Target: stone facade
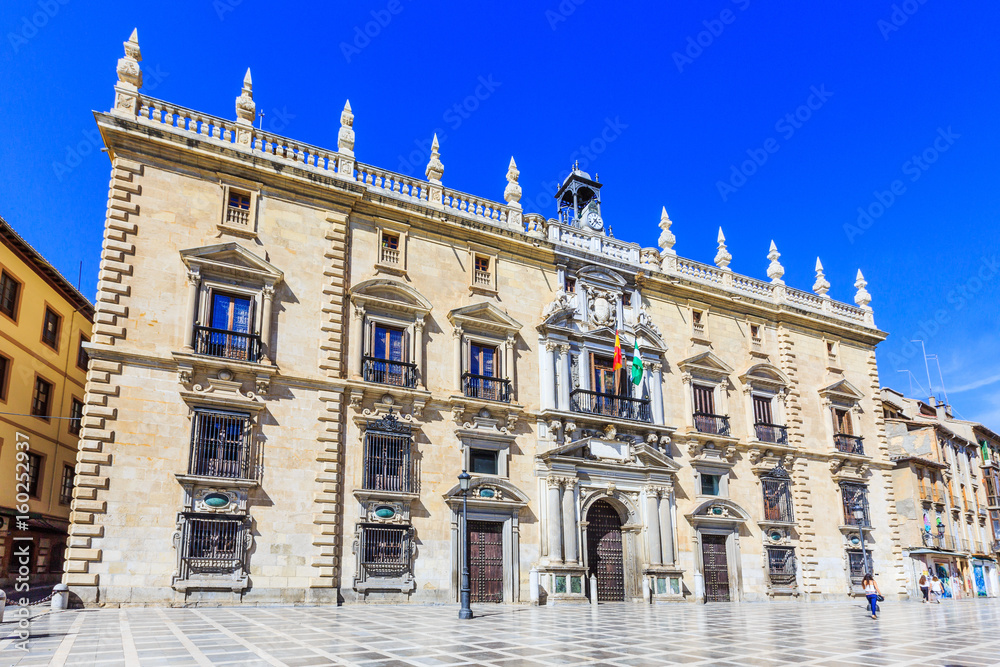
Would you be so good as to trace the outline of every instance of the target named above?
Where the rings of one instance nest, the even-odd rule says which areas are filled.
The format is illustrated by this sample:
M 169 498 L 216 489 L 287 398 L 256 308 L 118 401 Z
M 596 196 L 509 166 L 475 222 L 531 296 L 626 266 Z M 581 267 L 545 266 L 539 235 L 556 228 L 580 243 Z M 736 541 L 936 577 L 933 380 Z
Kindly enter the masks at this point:
M 448 189 L 436 140 L 424 181 L 356 162 L 352 108 L 345 104 L 336 151 L 310 146 L 256 130 L 250 72 L 236 101 L 236 122 L 215 118 L 141 95 L 138 39 L 133 33 L 118 69 L 115 109 L 96 117 L 114 166 L 83 438 L 91 466 L 77 475 L 89 492 L 74 501 L 75 536 L 66 580 L 85 601 L 115 604 L 412 600 L 450 602 L 457 599 L 463 532 L 469 536 L 473 600 L 554 603 L 614 599 L 658 601 L 841 597 L 855 593 L 862 566 L 859 522 L 883 590 L 897 596 L 905 590 L 874 348 L 886 335 L 875 327 L 864 280 L 858 273 L 856 306 L 834 302 L 818 262 L 815 294 L 786 287 L 773 243 L 767 282 L 734 274 L 721 229 L 715 267 L 679 258 L 665 209 L 660 219 L 660 248 L 646 248 L 610 237 L 601 214 L 601 183 L 575 168 L 558 192 L 554 219 L 521 212 L 518 168 L 511 159 L 502 203 Z M 844 498 L 857 501 L 867 518 L 856 521 Z M 616 338 L 624 352 L 624 369 L 614 369 Z M 465 469 L 473 476 L 464 495 L 457 477 Z

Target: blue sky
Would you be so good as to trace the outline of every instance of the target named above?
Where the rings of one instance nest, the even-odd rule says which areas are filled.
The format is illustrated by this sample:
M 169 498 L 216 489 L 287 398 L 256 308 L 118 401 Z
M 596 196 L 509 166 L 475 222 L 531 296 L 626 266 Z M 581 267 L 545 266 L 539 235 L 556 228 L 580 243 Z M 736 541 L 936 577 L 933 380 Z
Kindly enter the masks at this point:
M 919 338 L 938 357 L 951 401 L 960 415 L 1000 428 L 1000 358 L 997 354 L 1000 253 L 998 179 L 1000 84 L 1000 5 L 982 0 L 955 4 L 937 0 L 815 2 L 803 10 L 751 0 L 680 3 L 611 3 L 595 1 L 424 3 L 408 0 L 343 3 L 287 2 L 278 7 L 254 0 L 129 3 L 73 0 L 5 1 L 0 8 L 0 128 L 0 213 L 75 283 L 82 260 L 84 294 L 94 295 L 109 172 L 90 111 L 110 109 L 121 42 L 138 26 L 147 94 L 231 119 L 245 68 L 252 67 L 255 99 L 267 129 L 311 143 L 334 147 L 343 100 L 351 98 L 360 161 L 422 176 L 431 133 L 440 132 L 445 185 L 500 200 L 509 156 L 517 158 L 527 209 L 553 215 L 552 186 L 576 159 L 603 182 L 604 213 L 616 236 L 654 247 L 661 205 L 668 207 L 680 255 L 711 262 L 718 226 L 724 228 L 735 271 L 764 278 L 769 240 L 776 241 L 789 285 L 811 289 L 815 259 L 821 256 L 834 298 L 852 302 L 855 270 L 865 271 L 878 325 L 891 335 L 878 351 L 882 381 L 907 393 L 928 392 Z M 933 392 L 942 393 L 932 360 Z

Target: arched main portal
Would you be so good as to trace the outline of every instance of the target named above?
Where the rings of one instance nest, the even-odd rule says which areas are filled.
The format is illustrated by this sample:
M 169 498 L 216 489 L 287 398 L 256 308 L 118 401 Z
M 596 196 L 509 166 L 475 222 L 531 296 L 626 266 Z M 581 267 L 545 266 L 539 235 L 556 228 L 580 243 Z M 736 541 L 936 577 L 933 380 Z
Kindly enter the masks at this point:
M 625 600 L 623 563 L 622 522 L 620 515 L 610 503 L 604 500 L 599 500 L 590 507 L 587 513 L 587 540 L 589 573 L 597 578 L 598 602 L 621 601 Z

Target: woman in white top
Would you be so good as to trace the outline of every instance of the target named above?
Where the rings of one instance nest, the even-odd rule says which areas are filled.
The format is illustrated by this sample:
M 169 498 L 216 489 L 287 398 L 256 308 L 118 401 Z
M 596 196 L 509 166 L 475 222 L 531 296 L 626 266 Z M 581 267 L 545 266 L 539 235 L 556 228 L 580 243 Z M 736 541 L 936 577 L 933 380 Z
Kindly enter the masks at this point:
M 864 574 L 863 583 L 864 592 L 868 600 L 873 619 L 877 619 L 878 608 L 877 604 L 880 592 L 872 574 Z

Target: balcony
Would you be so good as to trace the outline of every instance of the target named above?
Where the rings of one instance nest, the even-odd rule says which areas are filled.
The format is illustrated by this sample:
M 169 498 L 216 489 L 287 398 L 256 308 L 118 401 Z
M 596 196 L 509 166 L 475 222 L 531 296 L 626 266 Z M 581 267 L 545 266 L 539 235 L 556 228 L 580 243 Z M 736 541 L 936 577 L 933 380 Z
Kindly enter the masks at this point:
M 462 376 L 464 396 L 472 398 L 509 403 L 511 399 L 511 384 L 509 380 L 490 376 L 478 375 L 466 372 Z
M 608 394 L 579 389 L 574 389 L 570 395 L 570 409 L 575 412 L 599 415 L 634 421 L 647 422 L 652 422 L 650 403 L 649 399 L 641 399 L 620 395 Z
M 774 444 L 787 445 L 787 427 L 780 425 L 762 423 L 758 423 L 754 425 L 757 440 Z
M 194 351 L 198 354 L 226 359 L 256 363 L 260 361 L 262 355 L 260 338 L 258 335 L 200 326 L 195 326 Z
M 836 449 L 841 452 L 851 454 L 862 456 L 864 455 L 863 442 L 863 437 L 846 434 L 839 433 L 834 435 L 834 441 Z
M 477 287 L 492 288 L 493 285 L 491 272 L 477 269 L 474 271 L 473 282 Z
M 730 437 L 730 429 L 729 416 L 724 416 L 697 412 L 693 414 L 695 429 L 701 433 Z
M 363 361 L 363 377 L 364 381 L 400 387 L 411 388 L 417 387 L 417 368 L 415 364 L 364 356 Z
M 398 265 L 399 263 L 400 252 L 398 248 L 394 248 L 387 246 L 383 246 L 381 249 L 380 260 L 382 264 Z
M 249 210 L 238 206 L 227 206 L 226 217 L 226 224 L 241 226 L 247 226 L 249 221 Z

